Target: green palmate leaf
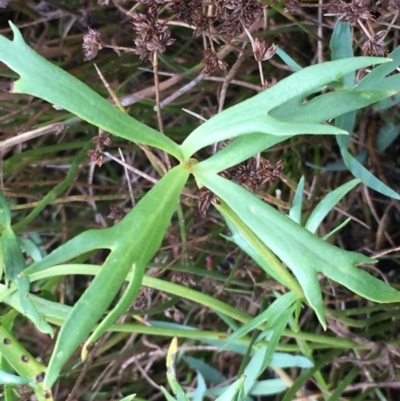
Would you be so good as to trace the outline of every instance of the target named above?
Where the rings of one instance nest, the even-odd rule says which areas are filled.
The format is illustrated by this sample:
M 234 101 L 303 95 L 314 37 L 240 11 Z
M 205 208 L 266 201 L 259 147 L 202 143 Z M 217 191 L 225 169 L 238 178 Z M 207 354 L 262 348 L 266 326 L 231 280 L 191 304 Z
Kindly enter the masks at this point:
M 174 142 L 162 134 L 118 110 L 102 97 L 76 78 L 49 62 L 38 54 L 25 43 L 21 34 L 15 25 L 10 22 L 14 37 L 13 42 L 0 35 L 0 60 L 20 75 L 20 79 L 13 83 L 12 93 L 25 93 L 38 97 L 63 108 L 78 116 L 84 120 L 122 138 L 163 149 L 182 161 L 181 151 Z
M 166 231 L 180 195 L 189 173 L 185 166 L 180 165 L 168 172 L 118 225 L 104 230 L 89 230 L 79 235 L 24 271 L 23 275 L 27 276 L 74 258 L 80 255 L 96 249 L 107 249 L 111 251 L 104 264 L 101 271 L 75 305 L 61 329 L 49 366 L 45 380 L 45 386 L 50 387 L 57 378 L 63 365 L 79 345 L 94 327 L 96 323 L 115 297 L 130 270 L 132 275 L 131 279 L 132 283 L 128 288 L 132 303 L 140 288 L 146 265 L 159 247 Z M 116 319 L 119 315 L 114 313 L 112 318 Z M 102 325 L 102 330 L 106 330 L 108 326 Z M 118 312 L 123 313 L 119 307 Z M 109 324 L 114 323 L 107 320 Z
M 302 287 L 308 303 L 313 307 L 321 323 L 325 327 L 322 298 L 317 276 L 320 272 L 365 298 L 378 302 L 398 302 L 400 298 L 400 292 L 355 266 L 361 263 L 375 263 L 373 259 L 357 253 L 345 251 L 323 241 L 241 187 L 217 175 L 209 173 L 197 168 L 198 164 L 194 169 L 195 178 L 216 194 L 222 202 L 220 209 L 223 214 L 241 230 L 241 226 L 247 227 L 291 269 Z
M 324 63 L 305 68 L 293 74 L 267 90 L 215 116 L 195 130 L 181 145 L 182 151 L 185 157 L 189 157 L 195 152 L 205 146 L 236 136 L 259 133 L 278 135 L 319 134 L 323 133 L 332 134 L 342 134 L 346 132 L 339 129 L 318 123 L 324 121 L 317 118 L 312 119 L 312 113 L 316 106 L 315 102 L 309 109 L 310 113 L 309 120 L 300 124 L 294 124 L 287 119 L 290 114 L 284 115 L 285 107 L 289 109 L 298 108 L 302 100 L 313 93 L 320 91 L 323 86 L 339 79 L 350 72 L 370 65 L 384 63 L 390 60 L 380 58 L 360 57 Z M 280 118 L 285 115 L 285 121 L 268 114 L 275 109 Z M 348 96 L 363 98 L 361 94 L 355 95 L 347 91 Z M 319 98 L 322 100 L 324 95 Z

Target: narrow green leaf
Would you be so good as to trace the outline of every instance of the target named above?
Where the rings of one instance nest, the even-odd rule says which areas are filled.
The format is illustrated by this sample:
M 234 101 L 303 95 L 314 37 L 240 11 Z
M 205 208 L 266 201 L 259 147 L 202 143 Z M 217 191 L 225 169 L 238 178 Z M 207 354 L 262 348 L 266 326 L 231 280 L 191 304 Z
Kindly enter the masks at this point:
M 400 127 L 391 123 L 386 123 L 383 127 L 378 133 L 376 140 L 376 148 L 378 152 L 383 152 L 396 140 L 399 135 L 400 131 Z
M 277 317 L 270 323 L 271 325 L 272 334 L 268 340 L 268 345 L 264 351 L 260 356 L 260 361 L 255 365 L 259 367 L 259 374 L 257 377 L 264 372 L 266 368 L 270 365 L 272 359 L 275 351 L 279 344 L 280 339 L 286 327 L 296 308 L 296 305 L 292 305 L 290 308 L 282 312 L 279 318 Z
M 346 142 L 343 142 L 340 137 L 336 137 L 337 141 L 340 147 L 340 152 L 345 164 L 354 177 L 361 179 L 362 183 L 370 188 L 387 196 L 398 200 L 400 199 L 400 195 L 385 184 L 377 178 L 371 173 L 362 165 L 350 154 L 346 148 Z
M 177 401 L 177 399 L 173 397 L 173 396 L 169 394 L 167 390 L 162 386 L 160 386 L 161 390 L 163 393 L 167 400 L 168 401 Z
M 10 226 L 3 231 L 1 238 L 1 243 L 2 245 L 5 264 L 5 280 L 8 285 L 19 278 L 19 274 L 24 270 L 26 266 L 24 258 L 20 247 L 18 241 L 17 237 Z
M 192 401 L 203 401 L 204 399 L 204 394 L 207 389 L 205 380 L 204 379 L 202 375 L 198 372 L 197 373 L 197 385 L 195 390 L 193 393 Z
M 260 239 L 254 232 L 250 230 L 244 222 L 234 213 L 216 206 L 218 210 L 222 213 L 229 228 L 232 234 L 230 237 L 226 236 L 223 237 L 233 242 L 245 252 L 271 277 L 296 293 L 299 298 L 303 298 L 304 295 L 302 290 L 297 281 L 270 250 Z
M 24 385 L 28 384 L 31 380 L 31 379 L 25 377 L 21 377 L 4 371 L 0 370 L 0 384 L 5 385 L 16 385 L 14 386 L 20 385 Z
M 328 193 L 319 203 L 312 212 L 307 221 L 305 228 L 309 230 L 311 233 L 315 233 L 317 229 L 323 220 L 327 215 L 345 195 L 357 185 L 362 181 L 358 179 L 353 180 L 344 184 L 337 188 L 333 191 Z
M 304 187 L 304 176 L 302 176 L 299 182 L 292 205 L 291 209 L 289 211 L 289 217 L 295 222 L 300 225 L 301 225 L 302 208 L 303 195 Z
M 229 386 L 219 397 L 214 400 L 217 401 L 231 401 L 235 399 L 235 397 L 242 388 L 246 378 L 245 376 L 241 376 L 241 377 Z
M 176 358 L 178 350 L 178 342 L 176 337 L 174 337 L 171 342 L 169 347 L 168 350 L 166 361 L 166 365 L 167 371 L 166 370 L 167 378 L 168 382 L 171 388 L 175 395 L 177 394 L 177 390 L 176 388 L 177 384 L 176 369 Z
M 107 330 L 116 320 L 126 312 L 135 300 L 140 290 L 141 286 L 141 282 L 138 278 L 143 275 L 143 266 L 133 263 L 131 271 L 132 274 L 127 287 L 117 305 L 113 308 L 96 328 L 90 336 L 86 342 L 83 348 L 82 355 L 82 359 L 86 359 L 86 355 L 87 351 L 93 343 L 97 341 L 98 338 L 107 331 Z
M 30 287 L 29 278 L 25 277 L 21 277 L 20 273 L 26 268 L 25 260 L 20 247 L 18 238 L 15 234 L 10 226 L 3 231 L 0 241 L 1 243 L 5 267 L 5 281 L 9 286 L 12 282 L 16 282 L 18 288 L 18 292 L 24 315 L 25 315 L 33 322 L 37 329 L 52 336 L 54 334 L 51 326 L 45 321 L 44 316 L 41 315 L 34 306 L 30 299 Z
M 270 363 L 270 367 L 277 367 L 286 368 L 290 367 L 309 368 L 313 366 L 313 363 L 307 358 L 301 355 L 295 355 L 284 353 L 279 352 L 275 352 Z
M 17 222 L 18 223 L 13 224 L 13 228 L 16 232 L 32 221 L 36 217 L 37 217 L 44 208 L 51 202 L 59 197 L 71 184 L 76 178 L 77 172 L 80 167 L 82 162 L 87 156 L 87 151 L 91 145 L 90 140 L 82 146 L 80 150 L 77 154 L 73 159 L 71 165 L 65 178 L 56 186 L 50 191 L 40 200 L 35 208 L 25 217 Z M 1 35 L 0 37 L 0 44 L 1 42 Z
M 328 121 L 338 116 L 351 111 L 360 109 L 390 97 L 396 94 L 397 90 L 392 88 L 385 90 L 379 87 L 379 91 L 359 91 L 354 86 L 352 88 L 325 93 L 312 99 L 305 103 L 292 103 L 288 106 L 284 105 L 271 111 L 270 115 L 276 118 L 284 119 L 287 121 L 299 123 L 306 123 Z M 313 131 L 309 131 L 310 134 L 316 133 Z M 302 129 L 300 124 L 299 129 Z
M 136 395 L 137 394 L 135 394 L 127 396 L 120 400 L 121 401 L 131 401 L 135 399 Z
M 269 379 L 267 380 L 262 380 L 255 383 L 252 388 L 250 392 L 250 395 L 255 396 L 265 396 L 270 395 L 277 394 L 287 389 L 288 385 L 281 379 Z
M 353 41 L 352 30 L 351 26 L 349 22 L 342 22 L 339 18 L 335 25 L 333 33 L 330 41 L 331 55 L 332 60 L 348 59 L 349 58 L 354 57 L 353 46 Z M 353 86 L 355 82 L 355 72 L 351 72 L 344 76 L 343 76 L 341 80 L 346 88 L 349 88 Z M 377 88 L 369 88 L 372 90 Z
M 280 57 L 284 63 L 290 67 L 293 71 L 298 71 L 302 69 L 303 68 L 280 47 L 277 47 L 276 51 L 276 55 Z
M 340 381 L 329 398 L 328 397 L 327 401 L 335 401 L 343 399 L 342 395 L 347 387 L 351 385 L 359 373 L 361 369 L 357 366 L 355 366 L 343 377 L 342 377 Z
M 178 160 L 182 160 L 182 155 L 177 145 L 169 138 L 122 112 L 83 83 L 71 75 L 46 60 L 27 45 L 17 27 L 11 21 L 10 23 L 14 36 L 14 41 L 7 40 L 4 36 L 0 36 L 0 60 L 10 67 L 14 71 L 20 75 L 20 79 L 14 82 L 12 93 L 25 93 L 38 97 L 67 110 L 86 121 L 120 137 L 136 142 L 156 147 L 165 151 L 176 157 Z
M 254 355 L 244 371 L 244 375 L 248 378 L 244 384 L 244 393 L 248 395 L 255 384 L 257 379 L 265 370 L 268 367 L 274 352 L 279 343 L 279 341 L 286 326 L 295 308 L 294 304 L 290 309 L 283 311 L 279 319 L 275 319 L 275 324 L 268 342 L 268 346 L 260 348 Z
M 222 383 L 228 379 L 215 368 L 209 364 L 200 359 L 185 355 L 182 359 L 194 370 L 198 372 L 202 378 L 206 380 L 212 384 L 217 385 Z
M 239 339 L 260 326 L 267 322 L 268 323 L 265 330 L 272 329 L 276 321 L 283 312 L 290 308 L 297 299 L 297 295 L 292 292 L 288 292 L 277 299 L 264 311 L 260 314 L 254 318 L 248 323 L 244 325 L 229 336 L 227 340 L 223 349 L 228 346 L 233 342 Z
M 396 68 L 400 66 L 400 45 L 395 50 L 388 55 L 388 56 L 392 61 L 383 65 L 376 67 L 369 73 L 358 83 L 357 88 L 359 90 L 373 90 L 380 86 L 381 81 L 389 74 L 395 70 Z
M 0 190 L 0 235 L 4 228 L 9 226 L 11 223 L 11 214 L 9 206 L 7 201 L 4 196 L 2 192 Z

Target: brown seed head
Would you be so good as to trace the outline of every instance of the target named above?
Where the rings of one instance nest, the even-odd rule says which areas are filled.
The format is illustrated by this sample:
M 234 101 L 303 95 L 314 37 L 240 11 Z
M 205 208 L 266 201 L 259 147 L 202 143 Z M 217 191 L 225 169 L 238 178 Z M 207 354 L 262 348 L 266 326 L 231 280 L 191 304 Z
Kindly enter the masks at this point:
M 99 50 L 103 47 L 101 39 L 100 34 L 97 30 L 89 28 L 89 30 L 87 34 L 83 36 L 83 48 L 85 52 L 84 60 L 86 61 L 94 59 L 97 55 Z
M 225 70 L 227 68 L 228 64 L 222 60 L 218 58 L 216 54 L 213 50 L 209 49 L 205 49 L 207 50 L 204 50 L 204 58 L 202 61 L 203 64 L 205 64 L 205 68 L 203 69 L 202 73 L 207 76 L 211 74 L 216 68 L 218 66 L 221 70 Z

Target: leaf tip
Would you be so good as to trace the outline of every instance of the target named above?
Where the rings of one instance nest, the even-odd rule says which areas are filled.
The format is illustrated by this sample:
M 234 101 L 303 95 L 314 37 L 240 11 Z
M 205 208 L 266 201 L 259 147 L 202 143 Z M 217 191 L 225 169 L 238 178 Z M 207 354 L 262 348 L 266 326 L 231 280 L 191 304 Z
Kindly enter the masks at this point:
M 22 36 L 18 28 L 13 22 L 9 20 L 8 22 L 12 30 L 14 37 L 14 41 L 17 38 L 22 38 Z

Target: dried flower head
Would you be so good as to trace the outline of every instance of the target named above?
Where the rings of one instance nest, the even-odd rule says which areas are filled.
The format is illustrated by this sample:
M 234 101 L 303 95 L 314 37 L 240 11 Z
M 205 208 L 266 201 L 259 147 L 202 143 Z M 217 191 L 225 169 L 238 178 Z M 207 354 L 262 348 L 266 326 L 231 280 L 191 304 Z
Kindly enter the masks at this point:
M 275 85 L 277 82 L 276 78 L 272 77 L 270 81 L 264 81 L 263 86 L 263 90 L 265 90 Z
M 155 51 L 163 53 L 166 47 L 173 44 L 176 41 L 170 37 L 171 33 L 170 28 L 165 24 L 158 21 L 158 9 L 151 5 L 148 9 L 146 14 L 138 14 L 133 17 L 132 22 L 137 37 L 134 41 L 136 46 L 134 53 L 138 55 L 142 61 L 150 60 L 152 55 Z
M 267 50 L 266 45 L 266 44 L 263 40 L 261 43 L 257 37 L 252 43 L 254 56 L 257 62 L 258 61 L 259 62 L 268 60 L 274 56 L 278 47 L 277 45 L 271 45 Z
M 258 167 L 256 159 L 254 157 L 248 160 L 230 168 L 219 173 L 219 175 L 233 182 L 234 182 L 252 192 L 257 190 L 265 185 L 269 186 L 275 183 L 279 177 L 284 167 L 283 161 L 279 161 L 273 166 L 268 160 L 260 159 Z M 218 199 L 211 191 L 204 187 L 200 189 L 199 203 L 198 206 L 199 214 L 204 217 L 212 203 L 219 203 Z
M 230 10 L 234 9 L 237 5 L 237 1 L 233 0 L 214 0 L 213 2 L 216 9 L 216 17 L 219 19 L 226 19 L 228 15 L 227 13 L 227 9 L 231 9 Z
M 205 51 L 204 49 L 204 58 L 202 61 L 203 64 L 205 64 L 205 68 L 203 69 L 202 73 L 207 76 L 211 74 L 216 68 L 218 66 L 221 70 L 225 70 L 227 68 L 228 64 L 222 60 L 218 58 L 218 57 L 214 51 L 210 49 L 206 49 Z
M 97 149 L 87 151 L 87 155 L 90 157 L 91 161 L 97 163 L 98 166 L 101 167 L 104 161 L 103 158 L 102 154 L 102 150 L 98 148 L 95 148 Z
M 285 12 L 296 12 L 299 8 L 299 1 L 297 0 L 284 0 L 285 8 Z
M 344 1 L 340 0 L 334 0 L 325 5 L 329 13 L 332 14 L 340 15 L 342 21 L 349 22 L 354 25 L 358 25 L 361 20 L 372 20 L 373 17 L 369 10 L 368 4 L 365 3 L 365 0 L 354 0 L 349 3 L 345 3 Z
M 97 55 L 99 50 L 101 50 L 103 46 L 100 34 L 97 30 L 89 28 L 89 30 L 87 34 L 83 36 L 83 48 L 85 52 L 84 60 L 86 61 L 94 59 Z
M 377 56 L 386 56 L 384 40 L 388 32 L 388 30 L 383 30 L 378 32 L 367 40 L 362 46 L 362 50 L 365 54 L 369 54 Z
M 233 10 L 227 17 L 219 27 L 219 28 L 222 33 L 226 33 L 229 37 L 233 37 L 239 35 L 243 32 L 243 27 L 248 28 L 255 22 L 262 13 L 262 9 L 256 0 L 238 0 L 232 5 Z
M 177 14 L 177 18 L 182 21 L 186 22 L 189 26 L 197 26 L 198 19 L 200 15 L 202 15 L 202 0 L 172 0 L 169 5 L 172 10 Z
M 117 205 L 115 204 L 110 204 L 110 212 L 108 216 L 107 217 L 113 220 L 114 220 L 114 224 L 116 224 L 124 218 L 126 214 L 124 210 Z
M 151 296 L 153 291 L 151 288 L 142 286 L 140 290 L 138 295 L 132 307 L 133 310 L 138 310 L 142 311 L 146 310 L 150 307 L 152 302 L 152 298 Z
M 360 82 L 368 73 L 368 72 L 365 68 L 363 69 L 358 70 L 356 77 L 356 82 Z
M 98 145 L 98 147 L 102 148 L 105 146 L 110 146 L 112 143 L 109 137 L 109 133 L 101 129 L 99 129 L 99 134 L 91 139 L 92 142 Z
M 219 199 L 207 188 L 203 186 L 200 190 L 198 209 L 200 216 L 205 217 L 212 203 L 219 203 Z

